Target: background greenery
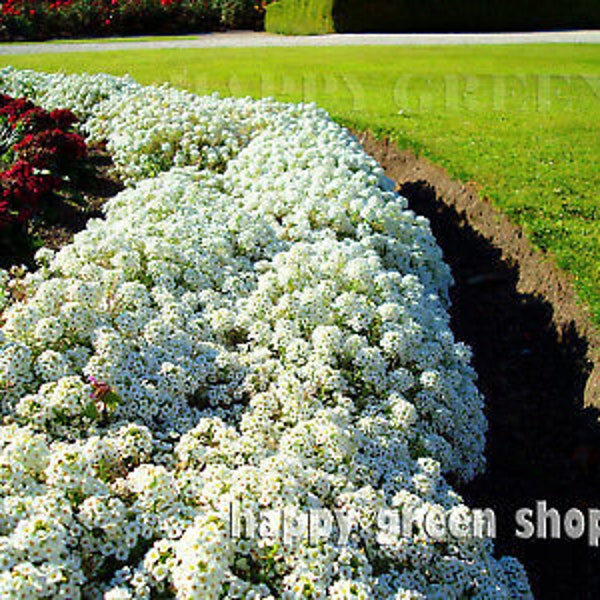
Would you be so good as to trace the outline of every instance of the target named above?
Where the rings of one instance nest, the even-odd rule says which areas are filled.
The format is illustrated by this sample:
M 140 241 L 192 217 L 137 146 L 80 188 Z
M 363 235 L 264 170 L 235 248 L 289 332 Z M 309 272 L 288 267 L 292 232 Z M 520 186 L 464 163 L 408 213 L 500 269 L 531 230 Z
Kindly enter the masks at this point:
M 0 39 L 9 41 L 75 37 L 153 34 L 172 34 L 195 33 L 225 29 L 263 29 L 264 7 L 263 0 L 43 0 L 2 0 L 0 14 Z
M 265 31 L 275 33 L 281 33 L 290 35 L 321 34 L 333 33 L 335 30 L 333 18 L 333 8 L 334 0 L 281 0 L 266 6 L 265 23 Z
M 266 30 L 274 33 L 309 34 L 332 32 L 439 32 L 462 31 L 515 31 L 566 28 L 596 28 L 600 26 L 600 2 L 596 0 L 503 0 L 499 2 L 483 2 L 479 0 L 278 0 L 267 9 Z
M 270 96 L 289 101 L 316 101 L 342 124 L 390 137 L 404 148 L 410 148 L 447 168 L 452 176 L 476 183 L 481 193 L 523 227 L 531 240 L 572 276 L 576 288 L 600 326 L 600 134 L 600 45 L 558 45 L 515 46 L 270 48 L 131 51 L 0 57 L 0 64 L 52 71 L 129 73 L 143 83 L 166 81 L 199 93 L 219 92 L 238 96 Z

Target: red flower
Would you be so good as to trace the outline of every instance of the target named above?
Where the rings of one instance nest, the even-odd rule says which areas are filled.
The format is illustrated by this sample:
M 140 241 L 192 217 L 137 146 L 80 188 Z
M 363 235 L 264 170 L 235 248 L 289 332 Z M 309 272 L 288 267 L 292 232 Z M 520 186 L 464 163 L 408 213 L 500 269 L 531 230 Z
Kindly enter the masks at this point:
M 14 148 L 19 159 L 27 162 L 38 169 L 56 169 L 61 172 L 68 171 L 71 164 L 88 156 L 84 140 L 77 134 L 65 132 L 56 128 L 25 136 Z
M 14 98 L 0 94 L 0 118 L 6 119 L 13 129 L 22 139 L 12 146 L 12 153 L 7 153 L 6 157 L 14 156 L 16 161 L 11 167 L 0 173 L 0 224 L 25 223 L 40 210 L 42 201 L 50 198 L 53 193 L 66 184 L 63 175 L 74 173 L 79 161 L 87 157 L 87 150 L 83 137 L 70 131 L 77 118 L 71 111 L 62 109 L 49 112 L 35 105 L 26 98 Z
M 45 130 L 53 126 L 53 122 L 48 112 L 39 107 L 34 107 L 21 114 L 14 122 L 15 126 L 20 123 L 25 127 L 25 131 L 31 132 L 31 133 Z
M 20 118 L 24 114 L 30 110 L 35 108 L 35 106 L 32 102 L 25 98 L 18 98 L 6 103 L 0 110 L 0 114 L 8 117 L 9 122 L 11 125 L 16 123 Z
M 12 217 L 9 209 L 9 205 L 7 201 L 0 201 L 0 227 L 12 223 Z
M 21 186 L 34 175 L 33 167 L 25 161 L 19 160 L 8 169 L 0 174 L 3 182 L 9 182 L 16 183 Z
M 89 375 L 88 380 L 92 386 L 91 397 L 96 400 L 101 400 L 108 394 L 112 391 L 111 387 L 107 383 L 99 381 L 95 378 Z
M 74 124 L 78 122 L 77 118 L 71 110 L 67 109 L 57 109 L 52 111 L 49 115 L 59 129 L 67 130 L 71 128 Z
M 19 160 L 10 168 L 0 174 L 0 179 L 2 186 L 2 200 L 9 208 L 9 213 L 16 222 L 23 223 L 30 219 L 37 211 L 41 198 L 50 192 L 55 183 L 55 178 L 47 176 L 35 174 L 33 167 L 24 161 Z
M 4 94 L 0 94 L 0 108 L 2 108 L 9 103 L 14 101 L 14 100 L 11 96 Z

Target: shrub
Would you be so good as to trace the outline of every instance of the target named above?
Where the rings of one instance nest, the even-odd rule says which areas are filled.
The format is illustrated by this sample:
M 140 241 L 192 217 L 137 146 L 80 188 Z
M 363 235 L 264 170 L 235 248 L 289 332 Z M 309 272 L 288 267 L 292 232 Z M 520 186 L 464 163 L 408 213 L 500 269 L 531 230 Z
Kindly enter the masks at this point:
M 14 224 L 23 225 L 38 212 L 42 198 L 51 192 L 56 186 L 56 181 L 52 177 L 36 173 L 32 165 L 24 160 L 19 160 L 0 174 L 0 184 L 2 192 L 2 210 L 1 221 L 6 227 Z
M 332 32 L 442 32 L 465 31 L 506 31 L 569 28 L 597 28 L 600 24 L 600 3 L 589 0 L 506 0 L 493 6 L 476 0 L 281 0 L 267 7 L 266 30 L 275 33 L 298 33 L 311 34 Z
M 265 29 L 269 32 L 292 35 L 317 34 L 325 34 L 334 32 L 335 28 L 332 16 L 333 0 L 281 0 L 266 6 Z
M 53 195 L 67 185 L 69 177 L 76 177 L 87 155 L 86 144 L 80 135 L 71 130 L 77 120 L 71 110 L 59 109 L 48 112 L 25 98 L 13 98 L 7 95 L 0 95 L 1 163 L 5 168 L 0 173 L 0 220 L 4 235 L 10 227 L 24 227 L 31 218 L 44 210 Z
M 177 33 L 189 33 L 222 29 L 245 28 L 262 29 L 264 9 L 263 4 L 254 0 L 70 0 L 54 2 L 34 0 L 5 0 L 0 16 L 0 37 L 6 40 L 27 39 L 39 40 L 56 37 L 92 36 Z
M 77 163 L 86 157 L 87 153 L 86 145 L 80 135 L 56 128 L 46 130 L 33 134 L 29 134 L 14 147 L 18 159 L 27 162 L 33 167 L 40 170 L 47 170 L 55 174 L 66 175 L 76 170 Z

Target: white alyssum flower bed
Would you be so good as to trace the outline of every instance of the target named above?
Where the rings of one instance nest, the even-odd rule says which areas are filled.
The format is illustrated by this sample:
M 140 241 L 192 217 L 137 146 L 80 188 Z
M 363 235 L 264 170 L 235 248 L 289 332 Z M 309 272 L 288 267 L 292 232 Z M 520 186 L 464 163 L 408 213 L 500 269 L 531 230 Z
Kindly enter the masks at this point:
M 89 138 L 106 140 L 129 187 L 106 205 L 106 220 L 95 220 L 59 253 L 39 251 L 40 269 L 18 282 L 23 300 L 10 301 L 6 273 L 0 276 L 3 311 L 0 315 L 0 597 L 13 598 L 403 598 L 530 598 L 526 574 L 514 558 L 494 558 L 492 541 L 471 535 L 434 538 L 419 525 L 410 535 L 378 536 L 377 516 L 383 508 L 436 510 L 440 515 L 471 514 L 445 476 L 468 480 L 483 468 L 485 422 L 467 348 L 453 339 L 446 310 L 450 276 L 426 222 L 409 211 L 379 167 L 346 132 L 313 106 L 283 105 L 267 100 L 202 98 L 166 87 L 145 88 L 130 80 L 101 76 L 61 76 L 7 70 L 0 72 L 0 88 L 8 94 L 28 94 L 47 107 L 71 107 L 82 119 Z M 277 535 L 234 536 L 230 524 L 232 502 L 251 515 L 272 508 L 302 516 L 310 509 L 340 510 L 354 519 L 354 533 L 343 544 L 337 535 L 315 541 L 300 535 L 284 544 Z

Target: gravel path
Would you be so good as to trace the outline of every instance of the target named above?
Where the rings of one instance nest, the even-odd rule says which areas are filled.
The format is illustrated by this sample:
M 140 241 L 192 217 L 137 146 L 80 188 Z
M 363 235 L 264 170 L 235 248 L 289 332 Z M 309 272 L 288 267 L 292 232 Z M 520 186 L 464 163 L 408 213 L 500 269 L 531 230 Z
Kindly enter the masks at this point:
M 17 43 L 0 45 L 0 55 L 32 54 L 141 49 L 239 47 L 337 46 L 390 45 L 469 45 L 567 43 L 600 43 L 600 30 L 588 31 L 534 32 L 529 33 L 455 34 L 336 34 L 317 36 L 288 36 L 276 35 L 259 32 L 235 32 L 200 34 L 196 37 L 155 41 L 128 41 L 92 43 Z

